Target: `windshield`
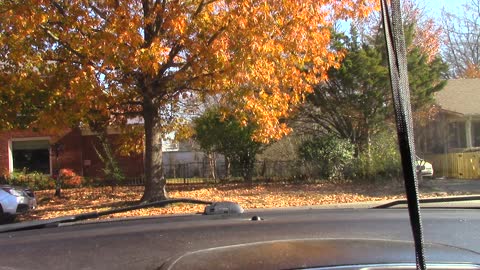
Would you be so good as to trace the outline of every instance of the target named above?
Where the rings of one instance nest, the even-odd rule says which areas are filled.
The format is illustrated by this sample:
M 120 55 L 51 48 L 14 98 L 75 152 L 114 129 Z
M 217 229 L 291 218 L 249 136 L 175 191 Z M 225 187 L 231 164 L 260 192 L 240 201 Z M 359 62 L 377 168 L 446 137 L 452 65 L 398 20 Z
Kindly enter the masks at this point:
M 189 198 L 211 202 L 230 201 L 240 204 L 245 210 L 292 207 L 372 205 L 406 197 L 396 130 L 387 54 L 378 1 L 199 1 L 86 1 L 40 2 L 30 0 L 0 2 L 0 163 L 1 179 L 0 196 L 2 223 L 30 221 L 136 205 L 168 199 Z M 480 0 L 424 1 L 401 1 L 413 119 L 417 175 L 421 198 L 480 194 L 480 67 L 479 58 Z M 129 217 L 203 213 L 205 205 L 179 203 L 170 205 L 110 214 L 99 218 Z

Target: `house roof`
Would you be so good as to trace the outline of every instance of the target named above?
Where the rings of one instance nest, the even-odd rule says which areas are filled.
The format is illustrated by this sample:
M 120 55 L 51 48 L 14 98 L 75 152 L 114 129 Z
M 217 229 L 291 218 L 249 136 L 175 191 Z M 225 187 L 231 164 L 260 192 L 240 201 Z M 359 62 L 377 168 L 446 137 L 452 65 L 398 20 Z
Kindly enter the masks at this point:
M 435 99 L 438 105 L 444 110 L 452 112 L 459 113 L 465 115 L 480 115 L 480 79 L 457 79 L 453 80 L 448 80 L 447 84 L 444 89 L 440 91 L 435 94 Z

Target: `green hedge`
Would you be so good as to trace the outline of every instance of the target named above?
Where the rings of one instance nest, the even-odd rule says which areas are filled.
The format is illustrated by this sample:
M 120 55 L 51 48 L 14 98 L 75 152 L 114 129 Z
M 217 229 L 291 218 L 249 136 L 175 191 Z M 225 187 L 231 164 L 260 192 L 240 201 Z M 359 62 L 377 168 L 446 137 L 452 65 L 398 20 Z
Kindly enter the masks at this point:
M 55 188 L 55 180 L 49 175 L 33 172 L 35 173 L 27 173 L 27 174 L 20 172 L 14 172 L 9 175 L 4 177 L 7 184 L 18 186 L 27 187 L 35 190 L 39 190 L 50 189 Z

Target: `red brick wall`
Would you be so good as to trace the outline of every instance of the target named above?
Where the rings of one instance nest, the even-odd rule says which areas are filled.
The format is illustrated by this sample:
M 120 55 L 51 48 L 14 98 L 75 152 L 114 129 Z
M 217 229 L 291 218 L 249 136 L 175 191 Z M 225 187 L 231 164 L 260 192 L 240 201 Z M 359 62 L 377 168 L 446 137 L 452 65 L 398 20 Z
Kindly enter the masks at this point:
M 77 129 L 68 129 L 58 134 L 53 134 L 42 132 L 37 132 L 30 130 L 17 130 L 0 132 L 0 174 L 7 174 L 9 169 L 9 154 L 8 150 L 9 142 L 13 139 L 43 137 L 50 137 L 50 143 L 52 144 L 57 142 L 63 145 L 63 150 L 57 159 L 51 153 L 50 157 L 52 166 L 52 172 L 55 172 L 55 169 L 60 168 L 71 168 L 78 174 L 82 174 L 81 159 L 82 154 L 81 137 L 81 132 Z
M 83 144 L 83 162 L 87 161 L 90 162 L 90 165 L 83 164 L 83 175 L 87 177 L 98 177 L 102 175 L 102 170 L 103 165 L 101 161 L 98 157 L 94 149 L 94 145 L 98 147 L 99 145 L 98 139 L 94 136 L 83 136 L 82 140 Z
M 90 160 L 90 165 L 84 165 L 83 172 L 84 170 L 84 176 L 93 177 L 99 177 L 103 176 L 102 170 L 105 166 L 98 156 L 94 148 L 95 145 L 98 150 L 102 151 L 101 146 L 97 137 L 93 135 L 90 136 L 83 136 L 83 160 Z M 143 154 L 133 154 L 130 156 L 122 156 L 116 155 L 119 166 L 123 172 L 127 177 L 134 177 L 139 176 L 143 174 Z M 117 146 L 117 141 L 118 135 L 109 135 L 109 140 L 112 145 L 112 149 L 115 153 Z
M 117 157 L 118 162 L 120 167 L 123 171 L 127 177 L 138 177 L 142 175 L 143 175 L 144 171 L 143 156 L 143 154 L 133 154 L 129 156 L 121 156 Z
M 18 138 L 41 137 L 50 137 L 50 144 L 56 143 L 61 145 L 58 157 L 55 156 L 54 151 L 51 151 L 50 157 L 51 161 L 53 175 L 60 169 L 65 168 L 71 169 L 79 175 L 90 177 L 103 177 L 102 169 L 104 166 L 94 149 L 94 144 L 101 150 L 97 137 L 93 135 L 87 136 L 82 136 L 80 129 L 70 129 L 55 135 L 27 130 L 20 130 L 0 132 L 0 175 L 7 174 L 9 169 L 9 158 L 8 147 L 10 139 Z M 143 174 L 143 154 L 135 154 L 130 156 L 117 156 L 118 164 L 127 177 L 135 177 Z M 110 142 L 113 144 L 113 150 L 115 150 L 116 139 L 119 135 L 109 135 Z M 85 164 L 86 159 L 90 161 L 90 165 Z
M 12 131 L 4 132 L 0 133 L 0 172 L 3 176 L 3 174 L 7 174 L 9 169 L 9 151 L 8 153 L 9 141 L 13 138 L 39 137 L 50 136 L 48 135 L 26 130 L 22 131 Z
M 59 153 L 58 158 L 51 152 L 51 156 L 53 168 L 53 173 L 56 174 L 58 169 L 72 169 L 75 173 L 79 175 L 83 175 L 83 166 L 82 157 L 83 155 L 82 150 L 83 146 L 82 141 L 82 137 L 81 133 L 79 129 L 74 129 L 56 141 L 61 147 Z

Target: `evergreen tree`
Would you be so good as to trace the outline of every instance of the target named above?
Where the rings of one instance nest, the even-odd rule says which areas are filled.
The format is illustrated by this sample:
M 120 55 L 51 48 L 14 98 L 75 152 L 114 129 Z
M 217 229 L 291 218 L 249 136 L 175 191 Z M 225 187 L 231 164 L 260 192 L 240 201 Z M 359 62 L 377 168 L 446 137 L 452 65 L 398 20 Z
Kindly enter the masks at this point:
M 346 55 L 338 69 L 331 68 L 328 72 L 329 79 L 323 83 L 316 85 L 312 94 L 308 96 L 307 102 L 298 118 L 314 124 L 317 133 L 333 134 L 340 138 L 347 139 L 355 145 L 357 155 L 363 151 L 368 151 L 371 137 L 383 130 L 392 122 L 393 118 L 391 95 L 386 55 L 383 43 L 383 36 L 379 35 L 365 42 L 358 42 L 356 31 L 353 26 L 350 35 L 337 34 L 334 46 L 338 46 L 347 51 Z M 405 29 L 407 47 L 411 48 L 408 55 L 409 82 L 414 113 L 433 103 L 433 94 L 443 88 L 446 83 L 441 78 L 447 70 L 447 66 L 439 56 L 429 61 L 429 56 L 418 48 L 412 46 L 415 24 L 406 24 Z

